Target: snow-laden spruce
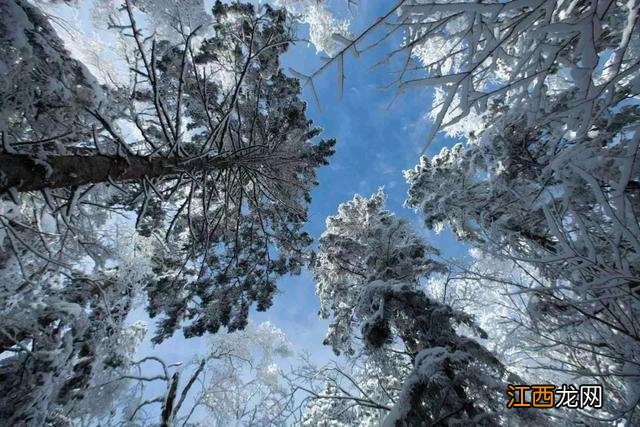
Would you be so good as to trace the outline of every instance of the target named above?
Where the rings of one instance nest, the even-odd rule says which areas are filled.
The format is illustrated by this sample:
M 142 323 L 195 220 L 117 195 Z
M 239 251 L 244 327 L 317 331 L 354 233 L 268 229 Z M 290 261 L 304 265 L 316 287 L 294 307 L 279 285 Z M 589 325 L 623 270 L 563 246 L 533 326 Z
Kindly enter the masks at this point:
M 357 347 L 364 347 L 364 351 L 374 354 L 392 347 L 407 354 L 412 362 L 412 368 L 398 392 L 384 421 L 384 425 L 470 423 L 490 425 L 500 422 L 505 414 L 504 396 L 508 372 L 495 356 L 474 340 L 456 333 L 456 325 L 464 325 L 481 337 L 487 334 L 477 326 L 469 315 L 429 298 L 421 288 L 421 280 L 434 273 L 444 271 L 444 266 L 433 259 L 438 251 L 423 242 L 405 220 L 397 218 L 384 208 L 385 194 L 380 191 L 369 198 L 357 195 L 350 201 L 340 205 L 338 214 L 328 218 L 313 269 L 321 304 L 321 316 L 332 318 L 325 343 L 332 346 L 337 353 L 355 354 Z

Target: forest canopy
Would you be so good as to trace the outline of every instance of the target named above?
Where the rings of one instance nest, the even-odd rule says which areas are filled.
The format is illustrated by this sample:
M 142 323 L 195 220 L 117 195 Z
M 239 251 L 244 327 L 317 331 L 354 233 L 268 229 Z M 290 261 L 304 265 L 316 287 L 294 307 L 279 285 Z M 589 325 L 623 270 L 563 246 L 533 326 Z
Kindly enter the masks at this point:
M 633 0 L 464 0 L 375 2 L 296 0 L 261 2 L 184 0 L 5 0 L 0 9 L 0 425 L 51 426 L 92 425 L 336 425 L 432 426 L 453 425 L 640 425 L 640 169 L 640 53 L 639 4 Z M 600 405 L 554 401 L 545 409 L 509 406 L 513 385 L 550 384 L 563 390 L 598 385 L 603 394 Z M 337 98 L 329 98 L 326 89 L 336 87 Z

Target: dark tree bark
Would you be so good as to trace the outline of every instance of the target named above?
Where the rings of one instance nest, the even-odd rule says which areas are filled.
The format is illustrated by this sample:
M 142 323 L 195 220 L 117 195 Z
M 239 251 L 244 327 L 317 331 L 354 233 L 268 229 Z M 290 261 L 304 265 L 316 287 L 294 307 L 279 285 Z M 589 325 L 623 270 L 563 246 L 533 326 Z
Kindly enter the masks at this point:
M 162 157 L 132 156 L 124 157 L 108 155 L 76 156 L 72 155 L 54 156 L 47 157 L 46 162 L 35 159 L 31 155 L 21 154 L 0 154 L 0 193 L 6 192 L 12 187 L 19 192 L 35 191 L 109 182 L 110 179 L 116 182 L 132 181 L 171 175 L 181 171 L 194 170 L 210 170 L 228 167 L 230 163 L 228 158 L 207 158 L 187 159 L 176 157 Z
M 170 386 L 165 400 L 162 408 L 161 419 L 161 427 L 169 427 L 172 421 L 173 407 L 174 401 L 176 396 L 179 379 L 179 371 L 173 374 Z

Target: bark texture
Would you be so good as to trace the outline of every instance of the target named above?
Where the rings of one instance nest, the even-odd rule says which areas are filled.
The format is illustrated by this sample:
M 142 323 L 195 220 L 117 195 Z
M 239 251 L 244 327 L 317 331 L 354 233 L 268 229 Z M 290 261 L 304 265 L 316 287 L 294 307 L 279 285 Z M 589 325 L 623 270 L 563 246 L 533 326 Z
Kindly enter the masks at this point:
M 161 157 L 131 156 L 125 157 L 106 155 L 76 156 L 72 155 L 50 156 L 44 161 L 25 154 L 0 154 L 0 194 L 14 187 L 18 192 L 35 191 L 109 182 L 109 178 L 115 182 L 142 180 L 145 177 L 152 178 L 170 175 L 183 171 L 192 170 L 207 170 L 223 168 L 229 166 L 229 160 L 221 158 L 211 158 L 185 159 L 177 157 Z

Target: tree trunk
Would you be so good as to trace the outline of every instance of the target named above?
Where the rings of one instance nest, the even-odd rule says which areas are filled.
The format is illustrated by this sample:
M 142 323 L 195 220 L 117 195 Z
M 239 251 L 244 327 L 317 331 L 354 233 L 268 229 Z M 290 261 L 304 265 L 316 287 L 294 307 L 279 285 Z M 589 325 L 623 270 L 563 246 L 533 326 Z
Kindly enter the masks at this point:
M 169 389 L 166 396 L 165 400 L 163 404 L 161 416 L 161 427 L 170 427 L 172 423 L 173 419 L 173 407 L 177 391 L 179 380 L 179 371 L 173 374 Z
M 50 156 L 43 160 L 37 159 L 30 155 L 22 154 L 6 154 L 0 154 L 0 194 L 13 188 L 19 192 L 35 191 L 109 182 L 109 178 L 115 182 L 132 181 L 171 175 L 181 171 L 194 170 L 207 170 L 224 168 L 229 166 L 229 160 L 220 157 L 212 158 L 185 159 L 177 157 L 161 157 L 133 156 L 123 157 L 111 155 L 96 155 L 86 156 L 70 155 Z

